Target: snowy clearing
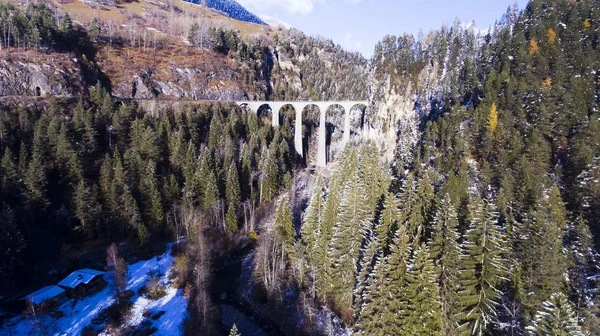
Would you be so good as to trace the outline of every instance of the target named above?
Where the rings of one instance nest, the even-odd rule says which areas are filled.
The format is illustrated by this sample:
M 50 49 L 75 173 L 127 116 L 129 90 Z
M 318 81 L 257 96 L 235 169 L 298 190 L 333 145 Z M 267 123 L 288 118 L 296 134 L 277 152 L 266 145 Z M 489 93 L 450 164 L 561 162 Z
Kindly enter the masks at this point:
M 167 280 L 174 258 L 170 255 L 172 244 L 168 244 L 165 253 L 151 259 L 128 265 L 129 274 L 129 280 L 127 289 L 133 291 L 134 295 L 131 299 L 132 307 L 127 320 L 127 326 L 139 326 L 146 318 L 142 315 L 147 311 L 154 315 L 158 314 L 156 320 L 147 318 L 157 330 L 156 335 L 177 335 L 182 334 L 181 325 L 186 314 L 187 298 L 182 295 L 182 290 L 171 287 Z M 19 316 L 9 321 L 0 328 L 0 335 L 24 335 L 33 333 L 41 327 L 47 330 L 50 335 L 73 335 L 80 334 L 86 326 L 93 325 L 92 321 L 105 309 L 115 303 L 114 292 L 114 283 L 111 274 L 105 274 L 104 279 L 108 282 L 107 286 L 97 293 L 77 299 L 69 300 L 57 308 L 53 312 L 42 317 L 35 318 Z M 160 282 L 166 286 L 166 295 L 158 300 L 152 300 L 144 296 L 139 295 L 138 292 L 150 278 L 149 271 L 152 270 L 161 274 Z M 95 326 L 97 330 L 103 329 L 103 323 Z

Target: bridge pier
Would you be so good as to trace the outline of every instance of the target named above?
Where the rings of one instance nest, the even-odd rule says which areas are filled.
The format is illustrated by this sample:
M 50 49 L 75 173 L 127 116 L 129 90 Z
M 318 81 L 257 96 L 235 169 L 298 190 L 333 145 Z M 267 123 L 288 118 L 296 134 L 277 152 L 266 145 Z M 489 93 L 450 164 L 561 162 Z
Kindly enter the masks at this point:
M 272 126 L 275 127 L 279 127 L 280 125 L 280 111 L 284 104 L 285 103 L 275 102 L 269 102 L 269 106 L 271 110 L 272 116 Z
M 349 141 L 350 137 L 350 114 L 351 108 L 356 104 L 350 103 L 345 103 L 341 105 L 344 109 L 344 119 L 343 132 L 342 143 L 344 147 Z
M 326 136 L 326 113 L 328 105 L 320 103 L 315 105 L 317 105 L 320 111 L 319 131 L 318 138 L 317 167 L 326 167 L 327 163 Z
M 298 154 L 302 157 L 304 157 L 303 146 L 302 120 L 302 115 L 304 108 L 307 105 L 302 105 L 297 103 L 293 103 L 292 105 L 295 111 L 294 139 L 294 146 Z

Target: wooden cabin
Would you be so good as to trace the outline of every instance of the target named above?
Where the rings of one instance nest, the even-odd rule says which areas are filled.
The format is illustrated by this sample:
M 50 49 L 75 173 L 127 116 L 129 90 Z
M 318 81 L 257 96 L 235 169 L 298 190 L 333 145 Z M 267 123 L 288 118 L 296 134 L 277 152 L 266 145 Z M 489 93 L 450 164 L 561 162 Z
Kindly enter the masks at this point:
M 27 313 L 31 314 L 35 312 L 38 313 L 46 312 L 51 310 L 63 303 L 67 300 L 67 296 L 66 291 L 62 288 L 55 285 L 51 285 L 43 288 L 26 296 L 25 298 L 27 306 Z
M 102 278 L 105 272 L 89 269 L 81 269 L 73 272 L 57 284 L 66 290 L 68 297 L 74 297 L 86 295 L 96 292 L 103 288 L 106 284 L 106 281 Z

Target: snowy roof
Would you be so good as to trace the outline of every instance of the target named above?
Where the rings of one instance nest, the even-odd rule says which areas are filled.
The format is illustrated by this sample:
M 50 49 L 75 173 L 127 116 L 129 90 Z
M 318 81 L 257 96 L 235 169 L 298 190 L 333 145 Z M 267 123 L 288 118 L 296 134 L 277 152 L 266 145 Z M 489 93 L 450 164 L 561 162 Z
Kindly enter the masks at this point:
M 71 273 L 71 274 L 58 283 L 59 286 L 69 288 L 75 288 L 82 283 L 87 284 L 95 278 L 105 273 L 105 272 L 89 269 L 81 269 Z
M 50 285 L 28 295 L 26 299 L 30 301 L 36 305 L 38 305 L 65 292 L 65 290 L 55 285 Z

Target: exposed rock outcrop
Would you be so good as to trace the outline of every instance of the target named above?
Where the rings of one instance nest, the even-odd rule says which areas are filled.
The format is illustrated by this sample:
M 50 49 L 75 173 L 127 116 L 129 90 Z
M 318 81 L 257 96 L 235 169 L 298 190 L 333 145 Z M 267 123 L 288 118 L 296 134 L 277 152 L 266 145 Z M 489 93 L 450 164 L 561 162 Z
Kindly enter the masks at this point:
M 0 96 L 62 96 L 71 97 L 79 94 L 84 91 L 83 81 L 77 59 L 72 59 L 65 55 L 58 54 L 49 56 L 43 55 L 17 54 L 0 56 Z

